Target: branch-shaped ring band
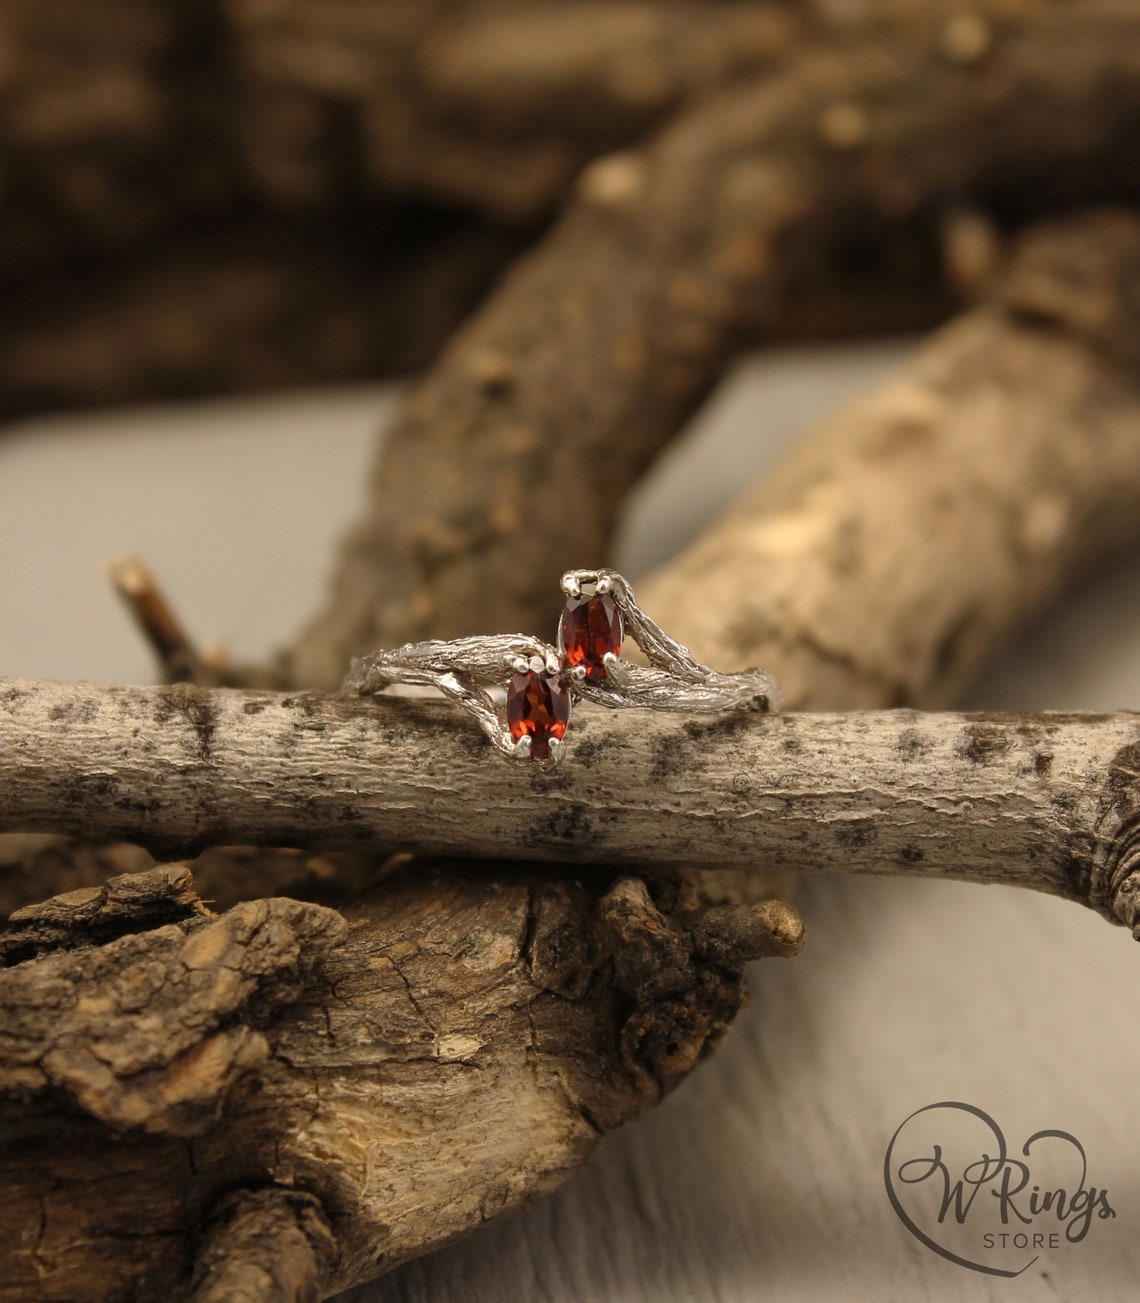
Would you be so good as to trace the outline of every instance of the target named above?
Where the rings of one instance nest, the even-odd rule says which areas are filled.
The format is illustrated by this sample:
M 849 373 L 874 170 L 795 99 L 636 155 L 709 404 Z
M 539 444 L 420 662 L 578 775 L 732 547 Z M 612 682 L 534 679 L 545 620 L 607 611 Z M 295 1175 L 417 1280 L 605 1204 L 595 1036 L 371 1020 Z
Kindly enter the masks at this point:
M 762 669 L 722 674 L 697 661 L 686 647 L 672 640 L 638 607 L 628 581 L 614 569 L 570 570 L 561 580 L 566 599 L 555 646 L 524 635 L 498 635 L 414 643 L 353 659 L 342 691 L 371 695 L 397 684 L 434 687 L 470 713 L 499 751 L 509 759 L 535 761 L 544 769 L 559 762 L 573 702 L 581 699 L 605 706 L 708 713 L 738 710 L 778 712 L 781 692 L 772 676 Z M 624 638 L 632 638 L 650 662 L 649 668 L 620 659 Z M 487 690 L 488 685 L 505 686 L 505 701 L 497 702 Z

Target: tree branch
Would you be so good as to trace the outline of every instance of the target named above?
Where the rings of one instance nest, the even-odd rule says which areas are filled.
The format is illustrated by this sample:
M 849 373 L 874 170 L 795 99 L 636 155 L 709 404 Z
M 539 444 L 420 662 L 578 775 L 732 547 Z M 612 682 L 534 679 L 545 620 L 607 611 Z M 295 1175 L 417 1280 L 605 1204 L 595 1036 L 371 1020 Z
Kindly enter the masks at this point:
M 1118 715 L 926 715 L 908 710 L 846 715 L 729 716 L 689 721 L 640 711 L 577 710 L 564 763 L 553 775 L 531 773 L 500 761 L 475 726 L 443 704 L 397 700 L 364 703 L 332 696 L 174 687 L 130 688 L 4 680 L 0 688 L 0 750 L 11 758 L 0 779 L 0 830 L 82 831 L 131 840 L 168 853 L 233 842 L 588 863 L 670 864 L 945 876 L 1026 886 L 1082 901 L 1131 927 L 1137 810 L 1140 806 L 1140 716 Z
M 1094 564 L 1140 540 L 1140 219 L 1128 211 L 1108 211 L 1047 224 L 1020 237 L 982 304 L 936 332 L 895 377 L 830 415 L 664 571 L 638 584 L 639 599 L 699 656 L 724 669 L 762 663 L 778 675 L 787 709 L 851 709 L 895 705 L 938 707 L 955 701 L 994 649 Z
M 1125 5 L 1076 5 L 1026 10 L 970 61 L 951 57 L 928 32 L 790 59 L 780 73 L 729 87 L 690 107 L 643 147 L 597 161 L 584 172 L 564 215 L 545 241 L 516 266 L 407 399 L 391 428 L 365 516 L 346 541 L 337 578 L 324 609 L 292 650 L 295 683 L 332 688 L 355 653 L 426 637 L 514 631 L 544 600 L 567 565 L 597 565 L 626 490 L 721 375 L 741 337 L 770 325 L 796 284 L 812 277 L 854 228 L 875 230 L 984 192 L 1015 163 L 1018 198 L 1082 174 L 1096 155 L 1104 184 L 1134 173 L 1132 143 L 1140 116 L 1136 70 L 1140 18 Z

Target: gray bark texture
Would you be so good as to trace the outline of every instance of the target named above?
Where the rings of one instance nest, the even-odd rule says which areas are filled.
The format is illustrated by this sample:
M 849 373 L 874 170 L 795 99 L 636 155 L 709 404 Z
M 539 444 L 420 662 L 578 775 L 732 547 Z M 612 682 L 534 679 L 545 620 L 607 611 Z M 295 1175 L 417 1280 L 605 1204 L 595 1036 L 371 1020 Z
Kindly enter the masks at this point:
M 315 848 L 357 848 L 379 853 L 550 861 L 575 867 L 622 863 L 652 870 L 682 865 L 710 868 L 893 873 L 955 877 L 1028 886 L 1091 904 L 1131 928 L 1140 794 L 1140 715 L 934 715 L 910 710 L 832 714 L 685 716 L 579 706 L 559 769 L 545 773 L 501 759 L 468 716 L 438 703 L 196 688 L 118 688 L 0 680 L 0 750 L 12 757 L 0 781 L 0 830 L 53 829 L 121 838 L 169 855 L 236 841 Z

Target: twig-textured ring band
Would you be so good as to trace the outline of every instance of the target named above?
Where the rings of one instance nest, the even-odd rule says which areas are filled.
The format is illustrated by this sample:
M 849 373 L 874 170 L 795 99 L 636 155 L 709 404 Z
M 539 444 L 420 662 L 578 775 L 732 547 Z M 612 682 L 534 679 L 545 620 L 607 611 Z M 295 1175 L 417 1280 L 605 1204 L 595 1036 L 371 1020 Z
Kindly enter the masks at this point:
M 760 669 L 722 674 L 698 662 L 686 647 L 672 640 L 638 607 L 627 579 L 612 569 L 568 571 L 561 580 L 566 599 L 555 646 L 524 635 L 499 635 L 419 642 L 353 659 L 342 689 L 348 693 L 375 694 L 395 684 L 435 687 L 473 715 L 499 752 L 509 759 L 534 761 L 545 769 L 559 762 L 573 701 L 582 699 L 605 706 L 706 713 L 740 710 L 776 712 L 780 704 L 780 690 L 771 675 Z M 651 663 L 649 668 L 620 659 L 624 638 L 631 637 Z M 498 704 L 486 687 L 506 682 L 505 702 Z

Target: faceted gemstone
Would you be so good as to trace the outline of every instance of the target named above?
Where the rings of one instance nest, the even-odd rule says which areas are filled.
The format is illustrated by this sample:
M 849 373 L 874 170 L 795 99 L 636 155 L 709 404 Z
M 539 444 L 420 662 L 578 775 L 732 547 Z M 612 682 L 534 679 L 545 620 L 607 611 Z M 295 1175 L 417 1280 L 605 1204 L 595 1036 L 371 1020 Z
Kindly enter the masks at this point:
M 621 615 L 611 598 L 603 595 L 582 596 L 568 599 L 561 618 L 561 639 L 566 661 L 571 666 L 585 665 L 587 681 L 598 683 L 607 677 L 603 659 L 607 653 L 619 654 L 623 636 Z
M 506 704 L 507 718 L 511 736 L 517 740 L 527 734 L 532 738 L 531 755 L 537 759 L 548 759 L 550 740 L 563 738 L 570 715 L 570 698 L 565 685 L 559 677 L 528 671 L 512 675 L 508 686 Z

